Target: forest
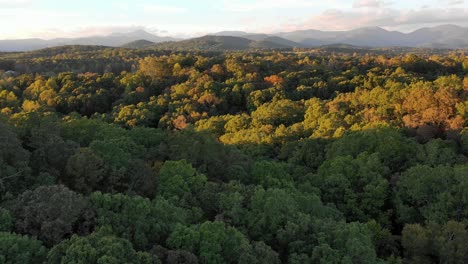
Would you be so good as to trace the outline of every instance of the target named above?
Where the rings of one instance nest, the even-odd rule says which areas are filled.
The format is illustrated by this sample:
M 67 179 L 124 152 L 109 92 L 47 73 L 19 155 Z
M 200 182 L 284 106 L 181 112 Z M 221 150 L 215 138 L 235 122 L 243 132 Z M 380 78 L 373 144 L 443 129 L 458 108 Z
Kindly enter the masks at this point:
M 468 263 L 468 58 L 463 50 L 397 49 L 354 50 L 348 47 L 306 49 L 210 52 L 114 48 L 90 46 L 66 46 L 30 52 L 0 53 L 0 263 L 112 263 L 289 264 L 326 263 L 391 264 Z

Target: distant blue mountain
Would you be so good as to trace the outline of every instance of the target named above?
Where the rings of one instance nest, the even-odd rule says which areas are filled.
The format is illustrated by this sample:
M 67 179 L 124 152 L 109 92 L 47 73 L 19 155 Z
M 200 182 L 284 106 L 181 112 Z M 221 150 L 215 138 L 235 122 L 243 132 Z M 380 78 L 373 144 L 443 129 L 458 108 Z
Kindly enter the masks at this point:
M 118 47 L 134 41 L 144 40 L 156 43 L 168 41 L 174 41 L 178 39 L 167 37 L 163 37 L 154 35 L 143 30 L 140 30 L 127 33 L 116 33 L 105 36 L 95 36 L 79 38 L 60 38 L 48 40 L 38 39 L 29 39 L 7 40 L 0 40 L 0 51 L 28 51 L 51 47 L 67 45 L 93 45 L 114 47 Z
M 126 33 L 116 33 L 106 36 L 96 36 L 81 38 L 61 38 L 49 40 L 37 39 L 0 40 L 0 51 L 26 51 L 66 45 L 94 45 L 116 47 L 147 48 L 153 46 L 159 46 L 163 48 L 190 49 L 190 44 L 196 49 L 213 49 L 217 47 L 230 49 L 269 48 L 314 47 L 337 44 L 371 47 L 419 47 L 442 48 L 468 48 L 468 28 L 452 25 L 442 25 L 434 27 L 419 29 L 410 33 L 404 33 L 396 31 L 389 31 L 379 27 L 368 27 L 345 31 L 334 31 L 304 30 L 289 32 L 282 32 L 274 34 L 257 34 L 240 31 L 226 31 L 215 33 L 205 37 L 182 40 L 169 37 L 156 36 L 143 30 Z

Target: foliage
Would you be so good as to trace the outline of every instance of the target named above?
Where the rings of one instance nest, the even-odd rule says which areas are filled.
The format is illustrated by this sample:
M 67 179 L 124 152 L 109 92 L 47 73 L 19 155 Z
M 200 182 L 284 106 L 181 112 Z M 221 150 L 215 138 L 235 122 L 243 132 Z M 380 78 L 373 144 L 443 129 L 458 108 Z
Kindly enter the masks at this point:
M 38 263 L 42 263 L 45 261 L 47 253 L 47 249 L 43 246 L 41 241 L 25 236 L 18 235 L 13 233 L 0 232 L 0 262 L 5 264 L 22 263 L 29 264 Z
M 80 237 L 75 235 L 71 238 L 62 242 L 51 249 L 47 257 L 48 263 L 124 263 L 147 264 L 156 263 L 148 253 L 136 252 L 133 248 L 132 244 L 127 240 L 113 236 L 107 229 L 101 229 L 90 235 L 85 237 Z
M 338 47 L 285 50 L 251 50 L 261 43 L 250 41 L 239 43 L 230 38 L 206 37 L 178 44 L 216 50 L 241 45 L 251 51 L 210 52 L 71 46 L 21 53 L 0 53 L 0 64 L 15 70 L 15 74 L 0 72 L 0 247 L 0 263 L 291 263 L 467 263 L 467 171 L 468 147 L 467 60 L 464 51 L 394 48 L 368 50 Z M 171 43 L 163 43 L 158 47 L 177 48 Z
M 96 211 L 96 222 L 98 227 L 102 227 L 107 226 L 111 227 L 114 233 L 130 241 L 139 249 L 143 249 L 157 242 L 163 242 L 170 233 L 177 223 L 186 223 L 187 211 L 172 205 L 163 198 L 158 198 L 152 201 L 148 199 L 140 197 L 131 197 L 120 194 L 113 195 L 98 193 L 91 194 L 91 201 L 93 209 Z
M 92 226 L 94 217 L 93 213 L 89 208 L 88 199 L 70 190 L 66 187 L 61 185 L 54 185 L 50 186 L 42 186 L 35 189 L 26 191 L 17 197 L 10 208 L 15 221 L 15 225 L 14 229 L 19 233 L 31 235 L 36 237 L 43 241 L 46 245 L 51 246 L 72 235 L 73 233 L 84 234 L 88 233 Z

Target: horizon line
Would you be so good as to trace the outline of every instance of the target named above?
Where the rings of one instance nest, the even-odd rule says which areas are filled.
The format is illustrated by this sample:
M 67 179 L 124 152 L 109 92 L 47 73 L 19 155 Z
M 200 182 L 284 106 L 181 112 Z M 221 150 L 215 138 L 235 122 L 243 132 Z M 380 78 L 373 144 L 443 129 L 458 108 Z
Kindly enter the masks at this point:
M 297 30 L 287 31 L 278 31 L 269 33 L 261 32 L 252 32 L 241 30 L 231 30 L 229 29 L 216 32 L 198 34 L 186 37 L 168 34 L 157 34 L 157 32 L 153 32 L 142 26 L 142 28 L 126 31 L 117 31 L 106 34 L 94 34 L 86 36 L 70 37 L 65 37 L 43 38 L 38 37 L 20 38 L 12 38 L 0 39 L 0 41 L 9 41 L 32 40 L 39 40 L 48 41 L 62 39 L 78 39 L 98 37 L 110 37 L 116 34 L 129 34 L 141 31 L 145 33 L 150 34 L 157 37 L 168 38 L 172 38 L 176 40 L 182 40 L 196 38 L 205 36 L 214 35 L 225 32 L 233 32 L 244 33 L 250 35 L 261 34 L 272 35 L 284 33 L 299 32 L 310 31 L 312 30 L 324 32 L 346 32 L 353 31 L 361 29 L 367 29 L 376 28 L 384 30 L 388 32 L 398 32 L 404 34 L 410 34 L 422 29 L 442 27 L 443 26 L 452 26 L 460 28 L 468 28 L 468 27 L 463 26 L 452 23 L 442 23 L 437 25 L 421 27 L 407 32 L 402 31 L 398 30 L 390 30 L 385 28 L 385 26 L 370 26 L 358 27 L 347 30 L 330 30 L 316 29 L 314 28 Z

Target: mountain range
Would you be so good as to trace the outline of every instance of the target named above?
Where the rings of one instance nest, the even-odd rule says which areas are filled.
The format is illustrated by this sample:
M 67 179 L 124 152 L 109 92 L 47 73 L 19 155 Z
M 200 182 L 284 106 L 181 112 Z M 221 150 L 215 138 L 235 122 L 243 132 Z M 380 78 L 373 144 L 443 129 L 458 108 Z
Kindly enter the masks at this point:
M 268 37 L 256 40 L 247 38 L 232 36 L 224 36 L 208 35 L 202 37 L 189 39 L 180 41 L 176 41 L 160 43 L 154 45 L 151 47 L 168 50 L 204 50 L 208 51 L 231 50 L 265 49 L 283 49 L 293 47 L 297 45 L 290 45 L 284 44 L 282 40 L 276 41 L 276 38 Z
M 289 32 L 282 32 L 270 35 L 264 34 L 255 34 L 239 31 L 229 31 L 219 32 L 213 35 L 222 36 L 233 36 L 257 40 L 264 38 L 269 38 L 276 37 L 280 41 L 285 44 L 284 40 L 290 41 L 289 45 L 299 47 L 314 47 L 326 45 L 341 44 L 369 47 L 416 47 L 439 48 L 468 48 L 468 28 L 454 25 L 443 25 L 429 28 L 422 28 L 409 33 L 404 33 L 397 31 L 389 31 L 379 27 L 368 27 L 345 31 L 332 31 L 308 30 L 304 30 Z
M 39 39 L 28 39 L 6 40 L 0 40 L 0 51 L 6 52 L 21 51 L 28 51 L 52 47 L 71 45 L 93 45 L 100 46 L 119 47 L 135 41 L 144 40 L 154 43 L 179 40 L 171 37 L 165 37 L 154 35 L 143 30 L 138 30 L 127 33 L 115 33 L 105 36 L 96 36 L 77 38 L 58 38 L 49 40 Z
M 96 36 L 80 38 L 62 38 L 49 40 L 37 39 L 5 40 L 0 40 L 0 51 L 25 51 L 65 45 L 96 45 L 113 47 L 136 48 L 152 48 L 169 49 L 226 50 L 269 49 L 303 47 L 315 47 L 327 45 L 341 44 L 365 47 L 415 47 L 438 48 L 468 48 L 468 28 L 454 25 L 443 25 L 435 27 L 424 28 L 408 33 L 404 33 L 396 31 L 389 31 L 379 27 L 368 27 L 345 31 L 334 31 L 304 30 L 271 34 L 259 34 L 240 31 L 224 31 L 196 38 L 182 40 L 173 38 L 154 35 L 143 30 L 127 33 L 116 33 L 106 36 Z

